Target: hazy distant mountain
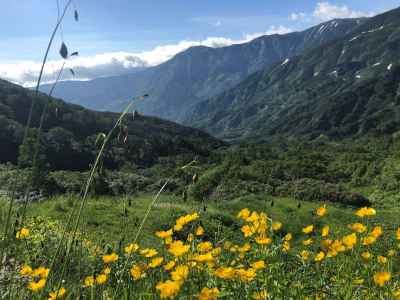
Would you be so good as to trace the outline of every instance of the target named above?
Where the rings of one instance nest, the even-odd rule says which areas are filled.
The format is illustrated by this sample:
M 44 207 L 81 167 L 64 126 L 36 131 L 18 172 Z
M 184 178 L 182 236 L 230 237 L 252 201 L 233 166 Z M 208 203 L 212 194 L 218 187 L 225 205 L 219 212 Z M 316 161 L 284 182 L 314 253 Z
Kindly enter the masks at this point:
M 322 134 L 338 137 L 354 136 L 366 134 L 390 134 L 400 130 L 400 8 L 367 20 L 349 34 L 314 49 L 306 51 L 300 56 L 285 60 L 252 75 L 236 87 L 198 105 L 192 111 L 186 122 L 207 130 L 214 135 L 228 139 L 248 138 L 265 139 L 275 135 L 316 137 Z
M 45 151 L 46 163 L 50 169 L 86 170 L 94 160 L 97 150 L 95 143 L 98 133 L 108 133 L 114 125 L 120 114 L 115 113 L 91 111 L 80 106 L 66 103 L 60 100 L 41 95 L 36 97 L 33 92 L 6 81 L 0 80 L 0 163 L 10 162 L 16 163 L 18 155 L 18 150 L 23 138 L 24 130 L 32 101 L 35 101 L 31 124 L 33 128 L 37 128 L 45 105 L 48 105 L 41 142 Z M 125 163 L 143 165 L 154 163 L 161 157 L 180 155 L 186 155 L 191 159 L 199 155 L 207 155 L 212 150 L 222 145 L 222 142 L 199 130 L 187 127 L 153 117 L 148 117 L 136 114 L 134 119 L 130 113 L 123 121 L 123 131 L 127 141 L 123 142 L 117 138 L 118 131 L 111 142 L 113 146 L 108 149 L 104 159 L 107 166 L 111 168 L 121 166 Z M 36 129 L 31 129 L 33 134 Z
M 364 19 L 343 19 L 330 21 L 301 32 L 295 32 L 283 35 L 262 36 L 248 43 L 221 48 L 193 47 L 177 55 L 172 59 L 158 66 L 133 74 L 97 79 L 85 82 L 69 81 L 61 82 L 55 90 L 55 96 L 62 98 L 67 101 L 83 105 L 86 107 L 98 110 L 105 110 L 120 111 L 126 101 L 137 95 L 148 92 L 151 96 L 137 108 L 144 114 L 157 116 L 176 121 L 182 121 L 190 107 L 208 98 L 216 95 L 236 85 L 249 75 L 257 71 L 271 66 L 278 62 L 302 53 L 307 49 L 313 48 L 346 35 L 366 20 Z M 43 85 L 41 91 L 48 91 L 50 87 Z

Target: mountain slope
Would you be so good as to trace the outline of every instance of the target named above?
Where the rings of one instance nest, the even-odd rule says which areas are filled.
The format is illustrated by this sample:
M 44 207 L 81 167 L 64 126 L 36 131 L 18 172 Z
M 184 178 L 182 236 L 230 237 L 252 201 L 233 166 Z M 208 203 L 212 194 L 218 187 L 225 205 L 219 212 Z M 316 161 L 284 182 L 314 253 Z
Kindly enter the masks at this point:
M 79 106 L 70 104 L 41 94 L 37 97 L 30 91 L 6 81 L 0 81 L 0 163 L 17 161 L 18 148 L 22 141 L 31 101 L 35 101 L 32 121 L 32 127 L 38 127 L 42 110 L 47 103 L 49 104 L 44 126 L 44 134 L 41 142 L 45 150 L 46 162 L 50 169 L 59 169 L 82 170 L 87 169 L 94 159 L 96 152 L 95 141 L 99 132 L 107 133 L 114 125 L 119 115 L 115 113 L 103 113 L 91 111 Z M 111 168 L 119 167 L 127 163 L 135 163 L 139 165 L 146 165 L 154 163 L 161 157 L 183 154 L 193 158 L 197 155 L 207 155 L 210 151 L 224 144 L 218 140 L 201 131 L 152 117 L 146 117 L 138 114 L 134 117 L 130 114 L 125 117 L 122 130 L 127 130 L 127 143 L 118 140 L 117 134 L 112 140 L 112 146 L 107 149 L 105 164 Z M 31 133 L 35 133 L 34 128 Z
M 323 133 L 334 137 L 343 137 L 353 135 L 392 133 L 400 129 L 400 9 L 396 9 L 368 20 L 354 31 L 342 38 L 306 52 L 301 56 L 295 57 L 289 61 L 284 61 L 252 75 L 236 87 L 198 105 L 193 110 L 186 122 L 207 130 L 215 135 L 228 139 L 247 138 L 266 139 L 275 135 L 316 137 Z
M 218 94 L 225 90 L 233 87 L 249 75 L 263 68 L 271 66 L 280 61 L 302 53 L 305 49 L 309 49 L 340 37 L 350 32 L 365 21 L 365 19 L 344 19 L 342 20 L 335 20 L 316 26 L 302 32 L 295 32 L 283 35 L 262 36 L 248 43 L 229 46 L 224 48 L 194 47 L 177 55 L 172 59 L 158 66 L 133 74 L 108 78 L 101 78 L 86 82 L 61 82 L 55 91 L 55 95 L 65 100 L 80 104 L 93 109 L 119 111 L 123 108 L 123 103 L 136 95 L 144 93 L 151 94 L 147 100 L 137 107 L 140 112 L 176 121 L 182 121 L 190 107 L 201 101 Z M 50 86 L 42 86 L 42 91 L 48 91 Z

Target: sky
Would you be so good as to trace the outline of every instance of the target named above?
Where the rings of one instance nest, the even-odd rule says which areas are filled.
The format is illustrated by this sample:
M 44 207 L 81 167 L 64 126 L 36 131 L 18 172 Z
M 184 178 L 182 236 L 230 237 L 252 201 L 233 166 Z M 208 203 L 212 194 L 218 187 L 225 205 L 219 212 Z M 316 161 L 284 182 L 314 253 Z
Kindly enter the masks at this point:
M 332 0 L 326 1 L 312 0 L 133 0 L 73 0 L 55 40 L 49 56 L 49 62 L 46 66 L 44 81 L 51 82 L 63 62 L 58 51 L 63 40 L 71 52 L 78 51 L 80 56 L 68 59 L 66 65 L 75 70 L 75 76 L 68 72 L 63 73 L 63 79 L 85 80 L 131 72 L 133 68 L 153 66 L 161 63 L 192 46 L 203 45 L 211 47 L 220 47 L 246 42 L 261 35 L 270 34 L 281 34 L 302 30 L 322 22 L 337 18 L 369 17 L 399 6 L 400 0 Z M 0 77 L 26 86 L 32 85 L 37 79 L 41 62 L 49 39 L 58 17 L 57 0 L 1 0 L 0 21 Z M 79 22 L 74 21 L 74 9 L 79 13 Z M 58 0 L 61 9 L 69 0 Z

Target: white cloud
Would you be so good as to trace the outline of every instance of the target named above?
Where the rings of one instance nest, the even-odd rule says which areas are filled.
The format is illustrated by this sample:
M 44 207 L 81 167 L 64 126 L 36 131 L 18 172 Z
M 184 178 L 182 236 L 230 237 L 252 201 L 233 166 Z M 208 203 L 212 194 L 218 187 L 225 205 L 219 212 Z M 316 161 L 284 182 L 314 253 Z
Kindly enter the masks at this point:
M 284 34 L 292 31 L 288 28 L 283 26 L 271 26 L 267 31 L 245 35 L 240 39 L 232 39 L 221 37 L 210 37 L 206 39 L 198 41 L 182 41 L 176 44 L 159 46 L 151 50 L 138 53 L 118 52 L 99 54 L 94 56 L 82 57 L 75 57 L 67 61 L 66 68 L 72 68 L 75 72 L 75 77 L 66 69 L 63 74 L 62 80 L 89 80 L 94 78 L 124 74 L 131 72 L 136 68 L 155 66 L 164 62 L 170 59 L 178 53 L 194 46 L 206 46 L 216 48 L 228 46 L 236 44 L 244 43 L 263 35 L 280 34 Z M 26 86 L 33 86 L 37 80 L 41 65 L 40 62 L 26 61 L 22 61 L 18 63 L 0 63 L 0 78 L 1 78 Z M 46 65 L 42 82 L 50 82 L 54 81 L 63 62 L 62 60 L 49 61 Z
M 351 10 L 348 6 L 344 5 L 340 6 L 331 4 L 328 2 L 319 2 L 316 7 L 313 13 L 313 16 L 322 21 L 326 21 L 337 18 L 351 18 L 368 17 L 374 15 L 373 13 L 369 12 L 364 12 Z
M 289 17 L 290 20 L 295 21 L 302 20 L 306 18 L 307 16 L 308 15 L 302 12 L 299 13 L 292 13 Z

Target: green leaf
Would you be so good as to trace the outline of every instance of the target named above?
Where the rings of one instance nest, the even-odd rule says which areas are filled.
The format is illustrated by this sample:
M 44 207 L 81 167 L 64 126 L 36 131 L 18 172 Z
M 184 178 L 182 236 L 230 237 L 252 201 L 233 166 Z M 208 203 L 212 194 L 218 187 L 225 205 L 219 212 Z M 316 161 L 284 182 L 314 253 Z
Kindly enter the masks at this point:
M 59 52 L 62 58 L 63 57 L 65 59 L 67 59 L 68 55 L 68 49 L 64 42 L 63 41 Z

